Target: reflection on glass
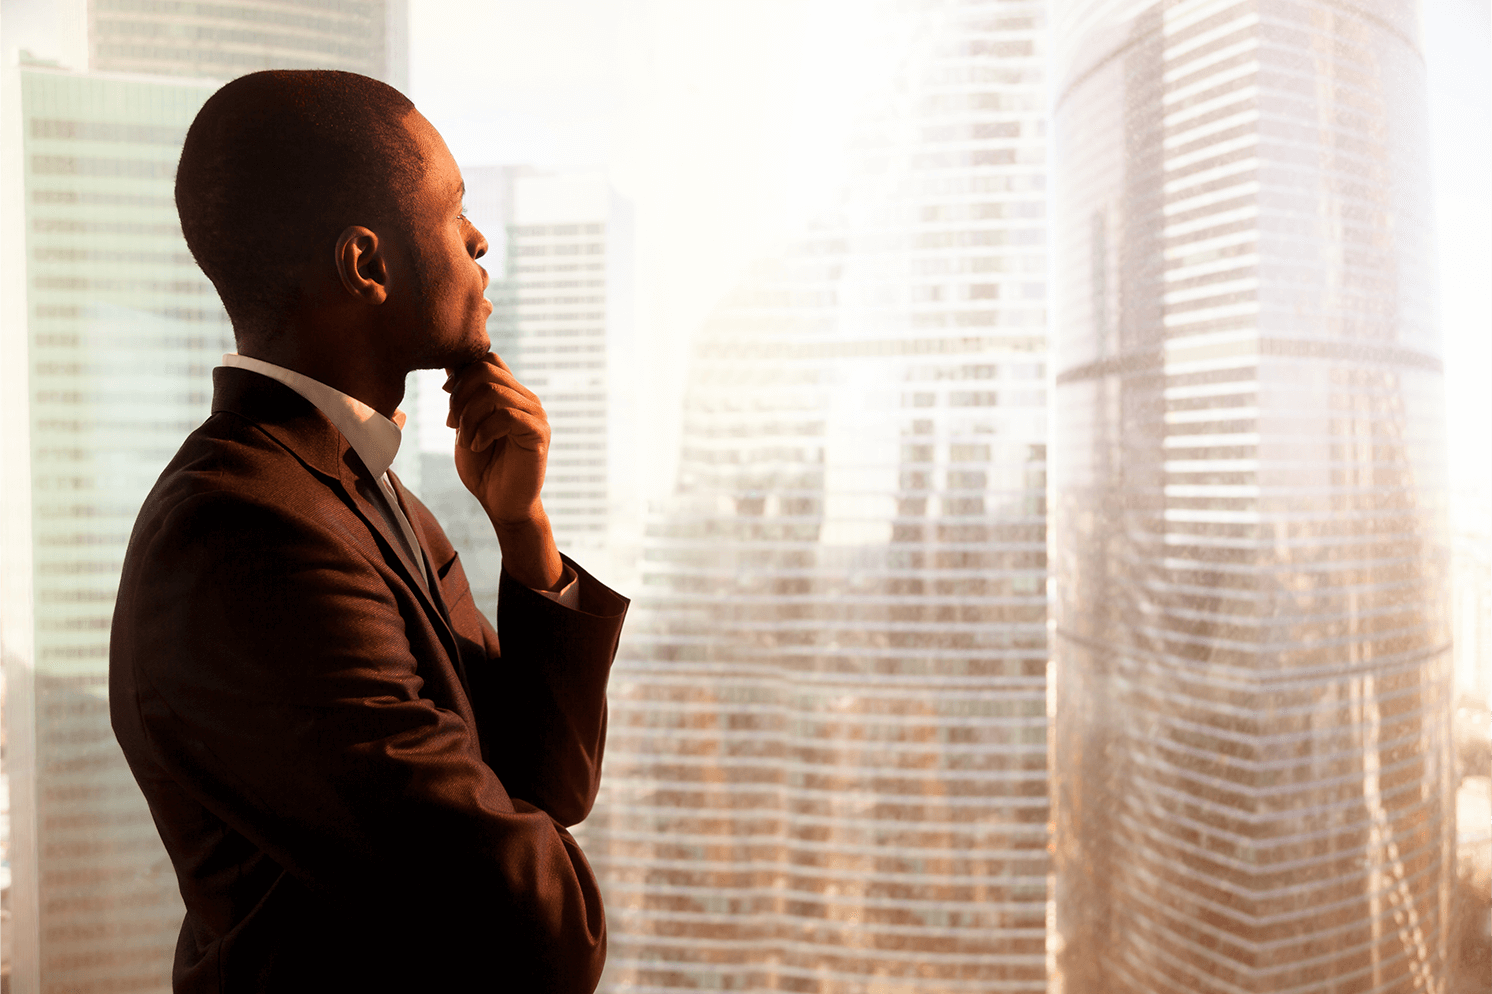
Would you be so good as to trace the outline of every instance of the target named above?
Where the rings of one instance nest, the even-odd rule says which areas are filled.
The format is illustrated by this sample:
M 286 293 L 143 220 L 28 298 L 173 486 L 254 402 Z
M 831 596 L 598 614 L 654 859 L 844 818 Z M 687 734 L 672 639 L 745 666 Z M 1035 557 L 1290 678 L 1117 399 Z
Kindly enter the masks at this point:
M 1287 4 L 1188 2 L 1133 6 L 1071 2 L 1057 5 L 1055 108 L 1056 380 L 1053 487 L 1057 980 L 1067 992 L 1441 991 L 1444 979 L 1453 822 L 1440 375 L 1432 293 L 1423 78 L 1412 3 Z

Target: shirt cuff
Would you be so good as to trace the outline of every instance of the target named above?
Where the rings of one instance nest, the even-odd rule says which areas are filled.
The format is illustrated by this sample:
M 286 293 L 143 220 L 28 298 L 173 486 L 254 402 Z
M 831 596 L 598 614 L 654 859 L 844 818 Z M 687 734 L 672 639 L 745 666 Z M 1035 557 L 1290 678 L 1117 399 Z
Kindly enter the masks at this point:
M 558 590 L 535 590 L 541 595 L 552 600 L 569 609 L 578 609 L 579 605 L 580 594 L 577 573 L 569 565 L 565 565 Z

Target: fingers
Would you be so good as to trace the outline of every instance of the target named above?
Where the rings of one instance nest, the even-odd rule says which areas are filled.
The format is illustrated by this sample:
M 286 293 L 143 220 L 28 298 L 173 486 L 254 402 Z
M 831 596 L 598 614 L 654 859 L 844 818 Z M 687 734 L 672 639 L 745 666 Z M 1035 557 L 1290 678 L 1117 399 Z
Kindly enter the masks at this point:
M 537 396 L 520 383 L 509 367 L 497 354 L 490 352 L 482 359 L 453 370 L 448 369 L 448 378 L 442 388 L 453 394 L 453 404 L 457 395 L 461 388 L 470 384 L 490 381 L 503 383 L 513 387 L 535 401 L 539 400 Z
M 547 450 L 550 439 L 550 428 L 545 418 L 510 408 L 497 408 L 479 419 L 464 418 L 458 432 L 458 440 L 474 452 L 481 452 L 499 440 L 506 440 L 522 449 L 541 453 Z
M 466 366 L 452 374 L 444 387 L 452 393 L 447 427 L 456 427 L 463 443 L 469 446 L 477 439 L 479 426 L 483 426 L 494 412 L 507 410 L 526 416 L 528 420 L 520 423 L 541 425 L 547 442 L 547 416 L 537 396 L 517 381 L 508 367 L 495 354 L 489 353 L 485 360 Z M 506 434 L 509 429 L 503 428 L 500 433 Z
M 482 451 L 498 438 L 510 438 L 521 447 L 534 451 L 542 451 L 547 448 L 550 432 L 547 416 L 542 406 L 531 393 L 520 393 L 515 386 L 499 382 L 479 380 L 462 384 L 453 397 L 448 426 L 457 428 L 457 442 L 474 452 Z
M 475 381 L 462 384 L 451 399 L 447 427 L 457 427 L 468 410 L 475 406 L 496 407 L 509 407 L 532 414 L 543 416 L 545 411 L 538 399 L 531 394 L 521 392 L 514 386 L 496 382 Z

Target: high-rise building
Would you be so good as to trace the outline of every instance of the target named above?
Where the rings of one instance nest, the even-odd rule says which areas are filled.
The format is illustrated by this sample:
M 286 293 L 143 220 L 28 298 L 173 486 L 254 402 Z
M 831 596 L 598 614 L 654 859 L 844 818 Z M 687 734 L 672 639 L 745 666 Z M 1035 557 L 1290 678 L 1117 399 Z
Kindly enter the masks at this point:
M 579 556 L 604 549 L 607 524 L 607 389 L 608 329 L 607 325 L 608 239 L 614 197 L 603 175 L 544 176 L 533 175 L 514 178 L 507 236 L 509 303 L 515 335 L 515 373 L 543 398 L 553 432 L 543 500 L 561 550 Z
M 203 2 L 142 3 L 137 0 L 89 0 L 89 67 L 95 70 L 225 79 L 264 69 L 338 69 L 374 76 L 404 90 L 408 83 L 407 0 L 355 0 L 329 3 L 325 0 L 236 0 L 232 3 Z
M 463 169 L 468 214 L 490 242 L 482 263 L 491 276 L 487 295 L 495 304 L 487 325 L 492 348 L 544 404 L 552 432 L 543 499 L 559 548 L 613 584 L 642 527 L 635 519 L 634 447 L 645 441 L 626 429 L 631 402 L 617 369 L 625 369 L 632 351 L 632 207 L 597 173 L 543 174 L 529 166 L 471 166 Z M 406 442 L 419 468 L 414 487 L 462 554 L 476 605 L 493 617 L 501 572 L 501 552 L 489 520 L 458 478 L 451 457 L 452 433 L 444 427 L 448 398 L 439 387 L 445 373 L 415 374 L 404 407 L 412 413 L 413 433 L 406 431 Z
M 473 169 L 469 189 L 484 196 L 494 185 L 503 191 L 491 198 L 502 205 L 503 229 L 488 236 L 504 239 L 505 249 L 492 286 L 495 306 L 490 326 L 494 345 L 519 378 L 542 398 L 552 431 L 543 501 L 561 551 L 592 562 L 604 557 L 620 500 L 617 475 L 625 475 L 627 436 L 616 432 L 616 416 L 624 386 L 611 376 L 611 367 L 630 347 L 632 223 L 630 207 L 601 173 L 540 174 L 528 169 Z
M 109 725 L 107 691 L 109 625 L 120 565 L 138 506 L 180 440 L 207 416 L 211 369 L 232 345 L 231 329 L 211 285 L 197 268 L 180 236 L 171 185 L 182 136 L 212 87 L 89 75 L 32 66 L 20 69 L 24 161 L 27 325 L 29 364 L 34 683 L 24 689 L 34 694 L 34 740 L 9 743 L 11 757 L 34 750 L 33 777 L 14 799 L 34 811 L 35 857 L 15 861 L 15 927 L 36 932 L 42 990 L 165 989 L 182 910 L 174 873 Z
M 1167 0 L 1150 4 L 1068 0 L 1054 5 L 1053 235 L 1054 257 L 1053 601 L 1056 968 L 1063 991 L 1132 994 L 1442 991 L 1453 830 L 1441 372 L 1433 288 L 1423 78 L 1415 4 L 1406 0 Z
M 304 3 L 148 4 L 95 1 L 88 5 L 88 68 L 77 72 L 31 59 L 6 70 L 5 150 L 7 219 L 5 259 L 21 265 L 7 272 L 3 383 L 13 417 L 5 418 L 4 645 L 7 686 L 6 762 L 11 774 L 13 880 L 6 924 L 14 991 L 166 991 L 182 910 L 174 873 L 109 725 L 107 694 L 108 633 L 119 570 L 138 505 L 185 435 L 209 415 L 211 370 L 233 345 L 232 331 L 213 288 L 196 266 L 182 238 L 173 199 L 173 177 L 187 126 L 220 80 L 257 68 L 326 66 L 380 75 L 401 71 L 402 8 L 378 2 L 338 6 Z
M 1042 3 L 985 2 L 908 7 L 904 72 L 857 132 L 854 174 L 838 212 L 749 275 L 699 335 L 689 372 L 677 492 L 651 515 L 629 628 L 610 684 L 611 712 L 603 795 L 579 835 L 606 888 L 610 949 L 603 990 L 738 989 L 831 992 L 1044 991 L 1047 876 L 1045 545 L 1045 177 Z

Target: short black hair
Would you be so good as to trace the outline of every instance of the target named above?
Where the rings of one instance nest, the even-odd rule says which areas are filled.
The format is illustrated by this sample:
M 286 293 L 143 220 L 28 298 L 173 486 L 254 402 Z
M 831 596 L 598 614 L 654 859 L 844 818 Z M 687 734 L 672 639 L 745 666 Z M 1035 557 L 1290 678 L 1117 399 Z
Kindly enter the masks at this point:
M 415 105 L 394 87 L 357 73 L 327 70 L 269 70 L 232 79 L 207 100 L 187 132 L 175 180 L 175 198 L 185 240 L 198 264 L 215 286 L 232 321 L 239 342 L 272 336 L 295 302 L 304 266 L 319 251 L 330 253 L 338 236 L 350 224 L 370 225 L 406 216 L 400 194 L 418 183 L 424 165 L 417 143 L 403 122 Z

